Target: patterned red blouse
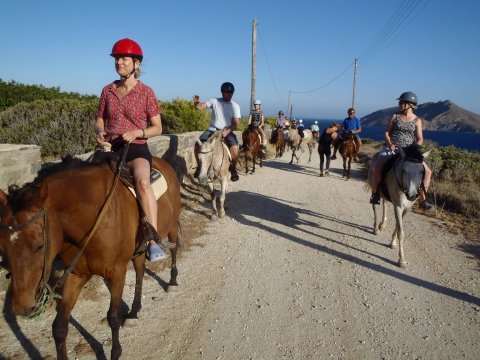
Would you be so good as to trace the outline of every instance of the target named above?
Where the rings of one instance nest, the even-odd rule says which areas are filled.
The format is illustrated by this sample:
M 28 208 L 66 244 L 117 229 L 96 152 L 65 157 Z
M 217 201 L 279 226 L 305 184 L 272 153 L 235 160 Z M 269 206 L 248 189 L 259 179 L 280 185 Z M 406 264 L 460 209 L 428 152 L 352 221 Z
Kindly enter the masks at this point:
M 114 90 L 117 86 L 116 82 L 106 85 L 103 89 L 101 94 L 97 116 L 105 120 L 105 130 L 107 133 L 106 139 L 111 142 L 121 134 L 131 130 L 140 129 L 146 129 L 147 125 L 147 121 L 159 113 L 160 109 L 155 95 L 153 90 L 139 80 L 132 90 L 120 100 Z M 147 139 L 141 139 L 137 138 L 132 143 L 142 144 L 147 142 Z

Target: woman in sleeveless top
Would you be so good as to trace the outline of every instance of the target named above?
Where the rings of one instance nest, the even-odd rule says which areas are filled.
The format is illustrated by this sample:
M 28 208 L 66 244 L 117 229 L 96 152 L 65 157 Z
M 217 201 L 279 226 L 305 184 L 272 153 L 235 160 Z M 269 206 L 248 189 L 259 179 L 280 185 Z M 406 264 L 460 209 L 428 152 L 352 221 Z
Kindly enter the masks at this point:
M 264 116 L 261 110 L 260 109 L 261 105 L 261 101 L 257 98 L 254 102 L 254 108 L 250 113 L 248 121 L 248 125 L 256 128 L 260 134 L 261 138 L 261 149 L 262 155 L 266 155 L 266 137 L 263 129 L 264 123 Z
M 419 145 L 423 145 L 423 138 L 422 121 L 413 112 L 417 104 L 417 98 L 415 94 L 411 92 L 405 92 L 398 98 L 400 113 L 392 116 L 388 122 L 384 136 L 386 142 L 386 146 L 383 150 L 379 152 L 378 156 L 374 164 L 374 181 L 376 190 L 372 195 L 370 199 L 370 203 L 375 204 L 380 204 L 380 198 L 378 190 L 382 177 L 382 170 L 387 161 L 395 154 L 398 153 L 400 148 L 404 148 L 415 143 Z M 425 170 L 422 189 L 419 196 L 422 207 L 427 210 L 433 207 L 426 200 L 426 194 L 431 178 L 431 171 L 427 164 L 423 162 Z

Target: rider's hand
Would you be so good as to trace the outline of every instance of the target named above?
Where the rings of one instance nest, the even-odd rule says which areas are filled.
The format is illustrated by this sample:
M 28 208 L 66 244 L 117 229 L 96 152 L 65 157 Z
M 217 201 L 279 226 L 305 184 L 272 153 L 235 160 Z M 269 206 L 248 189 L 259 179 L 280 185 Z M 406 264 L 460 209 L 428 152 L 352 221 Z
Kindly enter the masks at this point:
M 106 131 L 102 130 L 103 131 L 98 132 L 96 140 L 98 141 L 96 142 L 105 142 Z
M 127 142 L 130 143 L 137 138 L 141 137 L 143 132 L 139 129 L 134 129 L 136 130 L 131 130 L 126 132 L 122 135 L 122 139 Z M 142 133 L 138 134 L 139 130 Z
M 196 105 L 200 102 L 199 97 L 198 95 L 194 95 L 193 98 L 194 105 L 196 108 Z
M 225 127 L 221 132 L 222 138 L 224 138 L 232 131 L 227 127 Z
M 396 147 L 395 144 L 391 143 L 393 144 L 388 145 L 389 150 L 393 151 L 391 152 L 395 151 Z

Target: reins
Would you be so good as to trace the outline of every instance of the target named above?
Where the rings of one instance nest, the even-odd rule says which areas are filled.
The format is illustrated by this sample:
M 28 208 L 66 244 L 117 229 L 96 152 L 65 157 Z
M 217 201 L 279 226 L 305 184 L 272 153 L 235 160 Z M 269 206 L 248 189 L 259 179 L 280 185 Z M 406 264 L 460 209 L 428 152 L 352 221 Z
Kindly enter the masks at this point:
M 42 271 L 42 275 L 38 285 L 35 297 L 36 303 L 33 310 L 28 317 L 33 318 L 42 314 L 46 309 L 54 298 L 58 298 L 61 296 L 54 293 L 59 288 L 63 287 L 67 277 L 73 270 L 103 218 L 105 214 L 108 205 L 117 186 L 120 176 L 120 171 L 118 171 L 115 176 L 112 187 L 102 207 L 94 225 L 82 241 L 83 245 L 75 256 L 70 264 L 61 277 L 56 283 L 53 289 L 49 286 L 47 276 L 48 261 L 50 256 L 51 242 L 50 229 L 48 219 L 48 212 L 47 207 L 43 204 L 40 211 L 27 221 L 23 223 L 8 225 L 0 222 L 0 227 L 5 227 L 12 231 L 20 231 L 37 221 L 43 214 L 44 220 L 44 228 L 43 232 L 44 242 L 44 265 Z M 120 169 L 125 161 L 129 146 L 127 142 L 119 167 Z

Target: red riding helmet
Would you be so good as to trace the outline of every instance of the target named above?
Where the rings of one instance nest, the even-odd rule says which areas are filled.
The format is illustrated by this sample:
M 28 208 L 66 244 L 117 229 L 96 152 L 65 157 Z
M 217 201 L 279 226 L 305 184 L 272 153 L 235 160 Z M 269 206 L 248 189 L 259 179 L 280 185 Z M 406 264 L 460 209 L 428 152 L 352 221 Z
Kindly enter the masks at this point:
M 117 56 L 128 56 L 139 59 L 141 62 L 143 58 L 143 53 L 141 48 L 138 43 L 128 38 L 124 38 L 116 42 L 113 47 L 110 55 L 114 57 Z

